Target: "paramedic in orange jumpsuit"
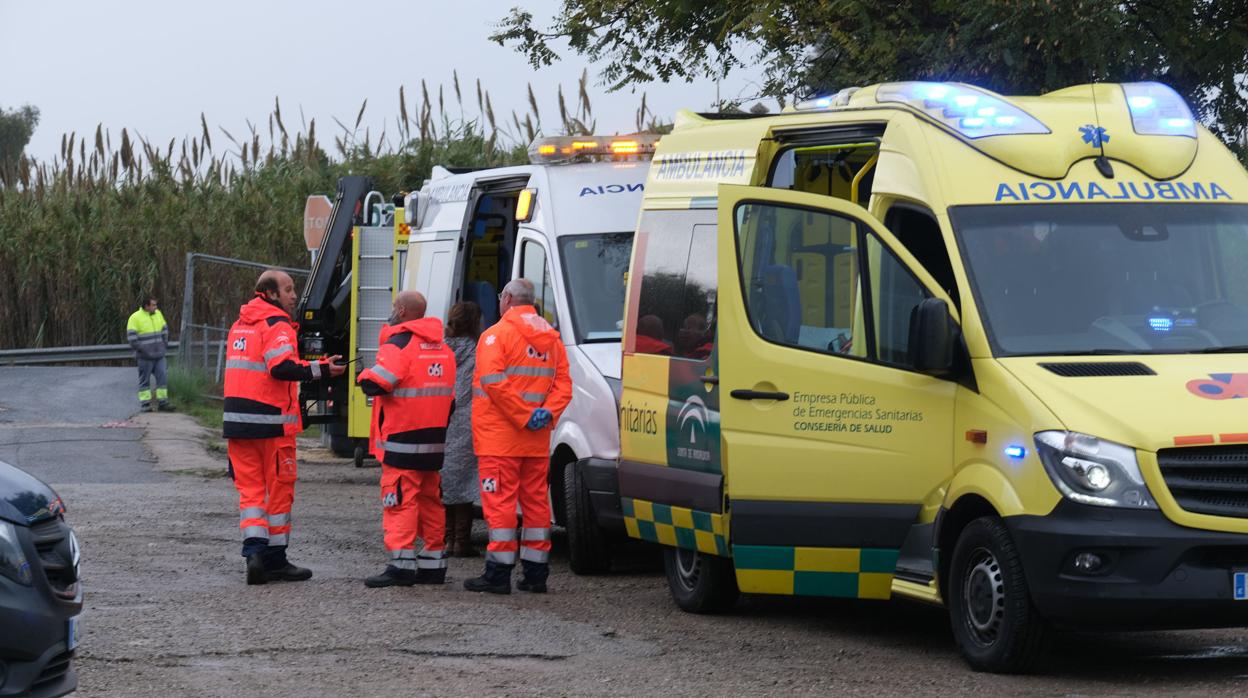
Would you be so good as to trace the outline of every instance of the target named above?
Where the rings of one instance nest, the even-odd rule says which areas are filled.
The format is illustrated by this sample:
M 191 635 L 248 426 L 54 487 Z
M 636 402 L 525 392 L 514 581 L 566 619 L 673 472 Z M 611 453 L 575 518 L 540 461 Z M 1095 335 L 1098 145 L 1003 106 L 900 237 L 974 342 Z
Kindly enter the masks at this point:
M 293 280 L 284 272 L 268 269 L 257 279 L 254 298 L 240 309 L 239 319 L 232 326 L 227 339 L 224 385 L 223 433 L 227 440 L 230 472 L 238 492 L 247 584 L 263 584 L 269 581 L 302 581 L 312 577 L 311 571 L 287 562 L 286 551 L 291 525 L 291 510 L 297 473 L 295 435 L 301 430 L 298 382 L 342 375 L 346 366 L 336 364 L 340 356 L 310 363 L 299 359 L 295 328 L 290 318 L 297 301 Z
M 446 429 L 454 404 L 456 365 L 453 351 L 444 343 L 441 319 L 425 317 L 426 299 L 416 291 L 403 291 L 396 296 L 388 325 L 382 327 L 376 363 L 361 373 L 357 380 L 363 392 L 374 397 L 372 436 L 372 452 L 382 462 L 381 490 L 384 542 L 391 558 L 383 573 L 364 580 L 367 587 L 374 588 L 420 584 L 442 584 L 445 580 L 445 511 L 442 503 L 440 475 L 445 447 Z M 424 548 L 417 554 L 416 538 L 424 540 Z
M 519 279 L 509 282 L 500 296 L 501 320 L 481 335 L 478 344 L 474 379 L 473 438 L 478 461 L 483 510 L 490 532 L 484 575 L 463 582 L 466 590 L 510 594 L 512 570 L 518 556 L 524 570 L 516 589 L 539 593 L 546 591 L 549 566 L 551 512 L 548 495 L 548 474 L 551 431 L 573 396 L 565 349 L 559 334 L 534 308 L 534 287 L 528 280 Z M 517 538 L 517 499 L 522 511 L 524 527 Z

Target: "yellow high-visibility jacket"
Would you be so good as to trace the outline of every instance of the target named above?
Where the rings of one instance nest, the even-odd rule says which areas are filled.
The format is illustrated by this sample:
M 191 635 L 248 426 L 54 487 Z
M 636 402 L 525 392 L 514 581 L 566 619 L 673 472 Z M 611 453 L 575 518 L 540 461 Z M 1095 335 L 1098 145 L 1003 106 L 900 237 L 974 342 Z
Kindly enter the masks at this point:
M 127 325 L 127 337 L 129 345 L 136 351 L 136 358 L 149 359 L 153 360 L 163 358 L 166 354 L 169 337 L 168 326 L 159 308 L 155 313 L 149 313 L 141 307 L 130 316 Z

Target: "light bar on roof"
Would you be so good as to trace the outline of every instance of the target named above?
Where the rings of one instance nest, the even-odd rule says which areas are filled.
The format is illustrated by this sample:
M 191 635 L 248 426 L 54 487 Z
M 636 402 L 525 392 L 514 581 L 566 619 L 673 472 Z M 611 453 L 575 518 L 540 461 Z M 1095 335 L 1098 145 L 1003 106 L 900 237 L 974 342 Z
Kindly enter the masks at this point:
M 571 136 L 540 138 L 534 140 L 528 150 L 530 162 L 534 164 L 557 164 L 593 160 L 628 160 L 649 159 L 654 153 L 659 136 L 655 134 L 634 134 L 625 136 Z
M 1190 109 L 1181 96 L 1171 88 L 1163 84 L 1155 82 L 1141 82 L 1122 84 L 1135 132 L 1141 135 L 1158 135 L 1196 137 L 1195 119 Z
M 880 103 L 899 103 L 911 106 L 969 138 L 977 138 L 1001 135 L 1045 134 L 1051 133 L 1050 129 L 1029 113 L 991 93 L 971 86 L 953 83 L 917 82 L 900 82 L 881 85 L 876 92 L 876 100 Z

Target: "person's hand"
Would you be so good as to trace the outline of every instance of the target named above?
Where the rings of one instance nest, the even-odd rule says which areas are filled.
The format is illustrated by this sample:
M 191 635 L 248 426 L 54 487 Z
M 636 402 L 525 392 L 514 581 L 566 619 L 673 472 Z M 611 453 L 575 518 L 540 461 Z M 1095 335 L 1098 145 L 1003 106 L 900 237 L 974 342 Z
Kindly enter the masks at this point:
M 548 410 L 544 408 L 537 408 L 532 414 L 525 428 L 536 431 L 545 428 L 552 421 L 553 417 L 552 413 Z
M 334 355 L 327 358 L 326 361 L 325 368 L 327 368 L 330 377 L 337 377 L 342 375 L 346 371 L 347 365 L 337 363 L 342 360 L 342 355 Z

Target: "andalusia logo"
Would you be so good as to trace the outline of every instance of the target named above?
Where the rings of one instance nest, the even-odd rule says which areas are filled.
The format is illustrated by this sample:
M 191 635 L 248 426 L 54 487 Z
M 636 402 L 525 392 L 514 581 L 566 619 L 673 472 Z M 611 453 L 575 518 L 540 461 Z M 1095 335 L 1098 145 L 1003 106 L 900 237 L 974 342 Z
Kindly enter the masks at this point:
M 703 400 L 698 395 L 692 395 L 686 399 L 678 414 L 677 423 L 678 434 L 675 452 L 678 457 L 701 462 L 710 462 L 712 455 L 707 437 L 708 432 L 709 412 Z

